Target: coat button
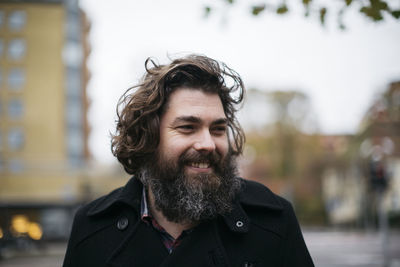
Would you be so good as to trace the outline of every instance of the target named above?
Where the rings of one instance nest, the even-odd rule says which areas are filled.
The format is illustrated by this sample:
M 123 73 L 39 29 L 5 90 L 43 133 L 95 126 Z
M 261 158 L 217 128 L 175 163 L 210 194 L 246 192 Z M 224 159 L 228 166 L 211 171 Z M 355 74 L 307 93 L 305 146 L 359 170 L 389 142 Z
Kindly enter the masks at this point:
M 128 218 L 124 217 L 121 217 L 117 222 L 117 228 L 122 231 L 123 229 L 124 231 L 127 227 L 129 223 Z
M 241 222 L 240 220 L 236 222 L 236 226 L 240 228 L 241 227 L 244 225 L 242 221 Z

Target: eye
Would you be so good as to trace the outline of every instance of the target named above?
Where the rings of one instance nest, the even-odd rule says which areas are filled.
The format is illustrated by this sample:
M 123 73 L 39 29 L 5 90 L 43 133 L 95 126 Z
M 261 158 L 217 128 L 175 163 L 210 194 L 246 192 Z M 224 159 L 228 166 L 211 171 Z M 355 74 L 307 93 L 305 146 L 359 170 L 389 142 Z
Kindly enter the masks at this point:
M 193 131 L 196 128 L 192 125 L 189 124 L 185 125 L 181 125 L 176 128 L 181 132 L 185 133 L 189 133 Z
M 216 126 L 211 129 L 212 134 L 217 135 L 224 135 L 226 132 L 226 126 Z

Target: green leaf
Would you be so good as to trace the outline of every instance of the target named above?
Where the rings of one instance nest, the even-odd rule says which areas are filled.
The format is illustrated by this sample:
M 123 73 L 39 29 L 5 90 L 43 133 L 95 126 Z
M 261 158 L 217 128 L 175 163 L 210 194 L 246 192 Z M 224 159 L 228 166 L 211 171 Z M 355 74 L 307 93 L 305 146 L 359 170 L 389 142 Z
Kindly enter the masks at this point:
M 234 2 L 234 0 L 226 0 L 229 4 L 233 4 Z
M 376 22 L 377 21 L 383 20 L 382 11 L 389 11 L 389 7 L 387 3 L 381 0 L 370 0 L 370 6 L 365 6 L 360 9 L 360 12 L 371 19 Z
M 382 10 L 388 10 L 388 4 L 386 2 L 379 0 L 370 0 L 371 6 L 369 6 L 373 9 L 381 11 Z
M 204 8 L 205 16 L 206 17 L 208 17 L 210 15 L 211 11 L 211 7 L 207 6 Z
M 339 29 L 343 31 L 347 28 L 346 27 L 343 22 L 343 19 L 346 7 L 344 6 L 339 10 L 337 18 L 339 28 L 341 28 Z
M 395 10 L 390 12 L 393 17 L 397 19 L 399 19 L 400 17 L 400 10 Z
M 266 6 L 264 5 L 260 5 L 258 6 L 253 6 L 252 9 L 252 14 L 255 16 L 259 15 L 259 13 L 263 12 L 265 10 Z
M 362 7 L 360 10 L 361 14 L 362 13 L 374 21 L 379 21 L 383 19 L 383 17 L 380 10 L 375 9 L 371 6 L 372 7 Z
M 284 4 L 280 6 L 279 6 L 276 11 L 278 15 L 279 14 L 284 14 L 288 12 L 288 9 L 286 5 Z
M 345 0 L 346 4 L 346 6 L 350 6 L 351 5 L 353 0 Z
M 302 3 L 303 1 L 305 11 L 304 16 L 307 17 L 310 15 L 310 4 L 312 0 L 302 0 Z
M 322 25 L 325 25 L 325 16 L 326 18 L 327 9 L 324 7 L 319 10 L 320 16 L 320 21 Z

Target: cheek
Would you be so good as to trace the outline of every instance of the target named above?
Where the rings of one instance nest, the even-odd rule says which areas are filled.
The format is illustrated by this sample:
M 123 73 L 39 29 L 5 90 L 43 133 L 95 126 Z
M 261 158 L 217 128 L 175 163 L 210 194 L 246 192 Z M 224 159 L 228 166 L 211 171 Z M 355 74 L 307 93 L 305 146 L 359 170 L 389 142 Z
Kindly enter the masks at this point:
M 171 136 L 164 142 L 163 141 L 164 154 L 168 155 L 170 157 L 178 157 L 183 153 L 190 148 L 191 144 L 191 143 L 187 141 L 183 138 Z
M 229 150 L 229 143 L 227 138 L 221 138 L 221 140 L 219 140 L 216 142 L 217 152 L 223 156 L 226 156 Z

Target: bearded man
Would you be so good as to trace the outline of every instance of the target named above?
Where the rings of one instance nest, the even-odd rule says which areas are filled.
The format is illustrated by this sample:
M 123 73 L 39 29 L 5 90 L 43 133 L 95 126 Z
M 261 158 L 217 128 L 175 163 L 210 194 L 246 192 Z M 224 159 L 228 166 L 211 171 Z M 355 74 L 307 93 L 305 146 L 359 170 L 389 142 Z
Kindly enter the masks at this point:
M 236 157 L 242 153 L 245 136 L 235 116 L 238 106 L 243 100 L 244 86 L 238 74 L 224 64 L 204 56 L 192 55 L 172 61 L 169 65 L 158 65 L 149 59 L 145 62 L 146 73 L 139 85 L 129 89 L 121 98 L 119 103 L 116 133 L 112 138 L 112 151 L 124 168 L 132 177 L 125 186 L 80 208 L 76 214 L 64 262 L 64 267 L 95 266 L 253 266 L 297 266 L 305 267 L 314 266 L 304 241 L 296 218 L 289 202 L 276 195 L 263 185 L 239 178 L 237 172 Z

